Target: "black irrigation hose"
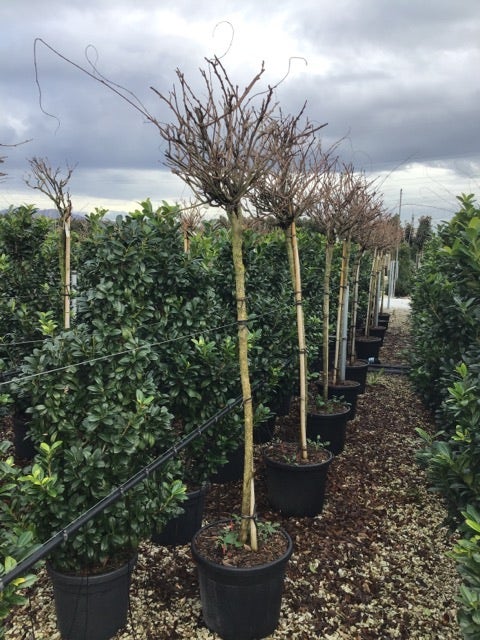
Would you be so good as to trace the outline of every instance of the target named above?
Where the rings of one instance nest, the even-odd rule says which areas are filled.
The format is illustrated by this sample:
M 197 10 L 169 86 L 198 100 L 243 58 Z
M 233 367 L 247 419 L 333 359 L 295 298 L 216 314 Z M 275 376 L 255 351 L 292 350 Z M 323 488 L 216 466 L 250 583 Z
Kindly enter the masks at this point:
M 53 536 L 39 548 L 30 554 L 16 565 L 13 569 L 0 578 L 0 594 L 7 585 L 30 569 L 34 565 L 48 555 L 51 551 L 64 542 L 81 527 L 98 514 L 121 498 L 129 490 L 133 488 L 149 477 L 152 473 L 174 457 L 207 429 L 212 426 L 236 407 L 243 402 L 243 395 L 238 397 L 201 425 L 136 474 L 124 483 L 115 489 L 108 495 Z M 259 381 L 252 385 L 252 391 L 257 389 L 261 382 Z
M 390 374 L 409 375 L 411 368 L 409 365 L 395 364 L 384 364 L 380 363 L 369 363 L 369 371 L 381 371 L 386 374 Z

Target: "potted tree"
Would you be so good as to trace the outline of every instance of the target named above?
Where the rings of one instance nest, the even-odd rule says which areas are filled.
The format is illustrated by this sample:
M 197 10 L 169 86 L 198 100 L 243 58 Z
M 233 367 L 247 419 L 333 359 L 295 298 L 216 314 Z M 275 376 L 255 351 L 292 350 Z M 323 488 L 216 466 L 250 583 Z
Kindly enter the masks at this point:
M 351 414 L 350 403 L 346 402 L 343 391 L 339 393 L 331 386 L 334 381 L 330 376 L 330 334 L 331 316 L 330 307 L 331 297 L 332 265 L 338 237 L 347 233 L 352 224 L 348 219 L 345 212 L 358 188 L 349 170 L 343 172 L 337 169 L 338 163 L 322 176 L 322 182 L 319 188 L 319 196 L 307 213 L 311 227 L 322 234 L 325 240 L 325 263 L 323 281 L 322 327 L 323 331 L 322 358 L 322 369 L 319 387 L 319 398 L 312 405 L 308 416 L 311 436 L 319 436 L 329 440 L 337 454 L 342 452 L 346 437 L 347 421 Z M 338 357 L 341 334 L 336 330 L 336 338 L 334 361 Z M 343 311 L 337 310 L 337 319 L 343 316 Z M 331 397 L 338 395 L 343 397 Z
M 252 195 L 252 200 L 259 215 L 270 215 L 284 232 L 296 312 L 298 344 L 300 425 L 298 446 L 283 442 L 275 443 L 269 446 L 264 455 L 267 471 L 267 486 L 270 503 L 286 515 L 317 515 L 323 508 L 327 473 L 332 454 L 321 447 L 309 445 L 307 438 L 308 376 L 306 339 L 302 295 L 302 285 L 297 235 L 297 222 L 318 196 L 317 185 L 322 174 L 328 168 L 328 153 L 322 153 L 315 134 L 322 127 L 316 127 L 307 121 L 302 123 L 303 111 L 296 117 L 281 118 L 277 122 L 277 130 L 274 135 L 282 143 L 276 145 L 276 162 L 274 171 L 265 175 Z
M 342 246 L 340 273 L 340 282 L 337 309 L 336 336 L 336 345 L 332 378 L 329 388 L 330 395 L 343 396 L 351 403 L 350 419 L 355 417 L 356 402 L 360 389 L 360 382 L 356 380 L 350 380 L 346 378 L 346 366 L 348 354 L 347 346 L 349 333 L 348 321 L 350 289 L 350 264 L 353 240 L 357 230 L 367 228 L 373 223 L 379 214 L 377 207 L 370 206 L 371 201 L 376 197 L 375 192 L 368 191 L 371 184 L 366 181 L 365 177 L 362 173 L 356 174 L 352 166 L 346 166 L 339 178 L 340 194 L 344 196 L 344 201 L 337 227 Z
M 286 532 L 274 529 L 266 537 L 258 536 L 255 502 L 253 454 L 253 422 L 254 417 L 248 358 L 248 320 L 243 251 L 243 216 L 242 201 L 251 192 L 261 175 L 271 169 L 273 161 L 270 151 L 271 114 L 273 110 L 273 88 L 269 87 L 255 105 L 253 90 L 263 73 L 263 68 L 243 90 L 232 83 L 221 61 L 216 58 L 207 61 L 207 70 L 202 70 L 204 98 L 200 99 L 190 86 L 181 72 L 177 71 L 179 89 L 175 88 L 167 95 L 156 92 L 173 114 L 174 122 L 166 125 L 149 116 L 167 143 L 166 162 L 192 189 L 201 202 L 225 209 L 230 226 L 235 285 L 238 352 L 244 416 L 244 465 L 240 522 L 213 523 L 197 532 L 192 541 L 192 553 L 198 567 L 203 615 L 207 626 L 226 638 L 258 638 L 272 633 L 278 623 L 284 570 L 292 551 L 292 541 Z M 274 562 L 263 554 L 270 544 L 276 548 Z M 227 566 L 222 552 L 230 552 L 237 549 Z M 268 594 L 267 605 L 261 596 Z
M 157 456 L 170 441 L 171 415 L 156 397 L 155 385 L 148 371 L 150 352 L 148 344 L 131 336 L 126 329 L 123 335 L 106 325 L 91 332 L 86 325 L 78 324 L 75 328 L 45 340 L 22 365 L 22 375 L 12 387 L 13 394 L 24 392 L 32 399 L 30 432 L 38 450 L 31 473 L 26 475 L 20 502 L 23 510 L 29 511 L 38 541 L 45 541 L 133 476 Z M 153 526 L 177 513 L 177 505 L 184 495 L 185 487 L 178 477 L 178 463 L 171 463 L 86 524 L 74 538 L 55 550 L 48 559 L 48 570 L 53 583 L 58 625 L 63 638 L 78 640 L 84 638 L 104 640 L 113 636 L 126 622 L 129 586 L 139 540 L 149 537 Z
M 384 269 L 390 250 L 396 247 L 403 235 L 398 218 L 390 216 L 383 216 L 375 225 L 371 240 L 373 252 L 371 271 L 370 276 L 367 312 L 364 335 L 356 338 L 356 350 L 359 357 L 372 358 L 378 360 L 379 351 L 382 344 L 382 338 L 386 328 L 378 326 L 378 316 L 383 296 L 383 277 Z

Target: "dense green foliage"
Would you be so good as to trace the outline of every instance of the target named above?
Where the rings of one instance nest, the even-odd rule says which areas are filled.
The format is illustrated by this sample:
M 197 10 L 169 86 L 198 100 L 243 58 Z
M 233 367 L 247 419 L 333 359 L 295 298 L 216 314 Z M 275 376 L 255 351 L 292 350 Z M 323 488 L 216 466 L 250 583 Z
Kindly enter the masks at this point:
M 42 339 L 38 323 L 39 312 L 48 312 L 53 320 L 60 321 L 63 300 L 60 294 L 60 279 L 58 267 L 58 258 L 57 235 L 55 228 L 55 221 L 35 214 L 37 210 L 32 206 L 22 206 L 15 208 L 10 208 L 8 212 L 0 216 L 0 350 L 0 369 L 9 370 L 15 368 L 23 356 L 31 352 L 33 345 L 31 341 Z
M 86 325 L 80 324 L 47 340 L 22 363 L 22 379 L 14 387 L 14 393 L 27 396 L 31 403 L 29 433 L 38 450 L 33 469 L 22 489 L 21 502 L 34 524 L 38 540 L 44 541 L 142 469 L 169 445 L 172 439 L 171 416 L 157 393 L 152 376 L 147 373 L 152 354 L 147 343 L 133 336 L 95 329 L 91 332 Z M 84 526 L 74 538 L 54 552 L 51 558 L 54 565 L 64 570 L 77 570 L 85 566 L 97 570 L 115 561 L 116 554 L 134 553 L 139 541 L 150 534 L 155 523 L 160 524 L 176 513 L 175 504 L 184 491 L 182 484 L 174 481 L 177 464 L 170 464 L 135 488 Z M 46 485 L 42 480 L 46 477 L 52 480 Z
M 398 253 L 398 276 L 395 289 L 395 295 L 399 297 L 409 296 L 411 292 L 412 283 L 414 275 L 414 263 L 412 257 L 413 253 L 409 244 L 404 242 L 400 245 Z
M 433 439 L 422 433 L 427 445 L 419 457 L 425 465 L 433 488 L 445 497 L 451 523 L 461 528 L 464 537 L 455 548 L 454 553 L 465 581 L 460 593 L 462 609 L 459 619 L 466 638 L 477 638 L 480 633 L 480 565 L 477 560 L 479 542 L 477 524 L 472 527 L 473 517 L 465 514 L 477 514 L 480 509 L 480 231 L 480 210 L 475 204 L 473 195 L 459 197 L 461 208 L 451 221 L 439 228 L 437 235 L 427 245 L 412 297 L 412 328 L 414 344 L 411 354 L 413 382 L 429 406 L 434 409 L 441 430 Z
M 0 529 L 0 578 L 14 568 L 21 560 L 35 549 L 34 538 L 34 527 L 28 513 L 24 511 L 19 503 L 19 495 L 18 491 L 19 481 L 22 471 L 14 462 L 14 458 L 11 454 L 11 444 L 6 441 L 0 443 L 0 452 L 2 456 L 0 463 L 0 516 L 2 525 Z M 12 606 L 26 603 L 26 598 L 22 594 L 22 590 L 33 584 L 36 578 L 34 574 L 29 574 L 12 581 L 0 594 L 0 638 L 3 638 L 3 629 L 2 620 L 6 618 Z
M 37 454 L 32 466 L 9 472 L 19 514 L 28 510 L 34 527 L 20 539 L 25 549 L 16 548 L 16 560 L 37 540 L 42 541 L 67 524 L 240 394 L 237 354 L 236 302 L 229 231 L 208 223 L 192 240 L 189 253 L 184 251 L 178 208 L 163 204 L 155 210 L 147 199 L 138 210 L 110 222 L 98 210 L 78 231 L 73 255 L 79 266 L 79 282 L 71 331 L 61 331 L 57 232 L 50 221 L 33 216 L 33 209 L 23 208 L 11 212 L 0 229 L 2 240 L 2 294 L 6 305 L 13 297 L 22 312 L 7 327 L 16 327 L 12 339 L 25 336 L 39 340 L 17 355 L 14 364 L 20 368 L 19 380 L 8 387 L 18 407 L 27 407 Z M 133 551 L 137 543 L 178 511 L 187 484 L 196 486 L 209 478 L 231 451 L 243 443 L 240 408 L 195 441 L 172 463 L 96 517 L 51 558 L 57 566 L 73 570 L 83 564 L 102 567 L 116 551 Z M 250 337 L 249 356 L 253 382 L 262 382 L 255 392 L 256 420 L 262 419 L 264 406 L 274 407 L 276 392 L 291 393 L 298 381 L 298 349 L 294 297 L 284 234 L 280 229 L 265 233 L 247 230 L 244 241 Z M 324 253 L 324 238 L 303 228 L 299 232 L 309 359 L 312 363 L 321 350 Z M 364 257 L 360 300 L 366 301 L 369 261 Z M 1 555 L 4 560 L 15 550 L 13 538 L 1 541 Z M 337 286 L 340 252 L 336 251 L 332 282 L 334 292 Z M 5 306 L 1 314 L 5 336 L 11 307 Z M 336 294 L 332 295 L 332 323 L 335 317 Z
M 171 207 L 165 204 L 155 210 L 147 199 L 139 210 L 113 223 L 98 221 L 93 233 L 82 243 L 82 265 L 77 320 L 105 333 L 129 335 L 148 343 L 152 357 L 147 366 L 163 403 L 173 415 L 176 440 L 198 426 L 240 393 L 235 341 L 236 324 L 224 308 L 214 289 L 213 264 L 199 254 L 184 252 L 177 207 Z M 206 480 L 219 464 L 225 462 L 227 453 L 239 445 L 241 436 L 240 413 L 236 412 L 224 419 L 221 425 L 195 441 L 189 449 L 187 481 L 196 484 Z

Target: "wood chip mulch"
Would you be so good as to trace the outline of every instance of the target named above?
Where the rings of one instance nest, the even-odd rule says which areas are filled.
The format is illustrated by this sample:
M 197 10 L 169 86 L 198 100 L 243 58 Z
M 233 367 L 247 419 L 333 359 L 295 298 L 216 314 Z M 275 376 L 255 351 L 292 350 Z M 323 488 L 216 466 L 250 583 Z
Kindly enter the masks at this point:
M 415 461 L 415 453 L 420 445 L 414 428 L 434 429 L 433 421 L 413 391 L 406 376 L 375 371 L 358 403 L 355 419 L 349 423 L 345 450 L 331 463 L 324 510 L 316 518 L 284 518 L 270 509 L 265 492 L 262 445 L 257 445 L 257 510 L 262 519 L 280 522 L 294 540 L 294 552 L 287 569 L 280 622 L 271 640 L 310 640 L 315 637 L 327 640 L 460 640 L 461 636 L 456 619 L 456 597 L 459 581 L 454 562 L 446 555 L 453 545 L 452 534 L 442 525 L 445 514 L 440 498 L 429 492 L 424 474 Z M 116 635 L 114 640 L 213 639 L 218 637 L 206 628 L 202 619 L 196 574 L 188 545 L 170 549 L 146 543 L 141 548 L 133 580 L 130 617 L 127 628 Z M 6 640 L 59 640 L 50 585 L 42 570 L 39 582 L 31 590 L 29 606 L 16 610 L 6 625 Z M 395 308 L 380 356 L 381 363 L 405 364 L 408 345 L 408 314 Z M 240 481 L 221 485 L 213 485 L 207 497 L 205 523 L 226 517 L 239 509 Z M 296 419 L 296 402 L 289 417 L 277 420 L 277 430 Z

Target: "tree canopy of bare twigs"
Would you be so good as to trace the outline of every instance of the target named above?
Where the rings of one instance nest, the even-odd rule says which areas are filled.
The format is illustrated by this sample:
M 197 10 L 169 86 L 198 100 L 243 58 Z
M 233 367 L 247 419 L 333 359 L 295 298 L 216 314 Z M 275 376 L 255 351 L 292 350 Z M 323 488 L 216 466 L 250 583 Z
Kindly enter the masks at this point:
M 325 125 L 315 126 L 307 120 L 303 121 L 304 106 L 298 115 L 285 117 L 281 114 L 273 122 L 271 138 L 271 153 L 275 160 L 275 164 L 272 170 L 262 176 L 250 198 L 258 217 L 263 218 L 269 217 L 285 232 L 287 253 L 291 272 L 297 319 L 298 347 L 299 353 L 300 409 L 300 448 L 304 459 L 308 458 L 306 427 L 306 417 L 308 400 L 306 348 L 306 341 L 302 300 L 302 287 L 299 254 L 296 233 L 296 223 L 302 214 L 313 206 L 319 192 L 318 185 L 323 171 L 326 170 L 328 154 L 323 154 L 316 134 Z
M 175 118 L 174 123 L 166 124 L 155 121 L 161 135 L 167 141 L 166 164 L 187 183 L 198 198 L 212 206 L 222 207 L 229 213 L 236 210 L 258 181 L 272 167 L 273 161 L 269 148 L 271 144 L 270 136 L 273 123 L 271 118 L 276 106 L 273 99 L 273 88 L 269 87 L 265 92 L 252 95 L 253 89 L 264 73 L 264 65 L 244 89 L 232 83 L 223 64 L 218 58 L 207 60 L 207 70 L 200 70 L 204 86 L 205 99 L 201 100 L 193 91 L 182 72 L 177 69 L 178 88 L 174 87 L 167 95 L 151 88 L 168 106 Z
M 26 185 L 33 189 L 38 190 L 49 198 L 54 204 L 60 217 L 59 252 L 59 261 L 62 290 L 64 298 L 64 328 L 70 328 L 70 257 L 71 237 L 70 233 L 72 209 L 72 203 L 68 185 L 75 168 L 67 165 L 64 177 L 59 167 L 53 169 L 47 159 L 34 157 L 28 160 L 32 171 L 25 179 Z

